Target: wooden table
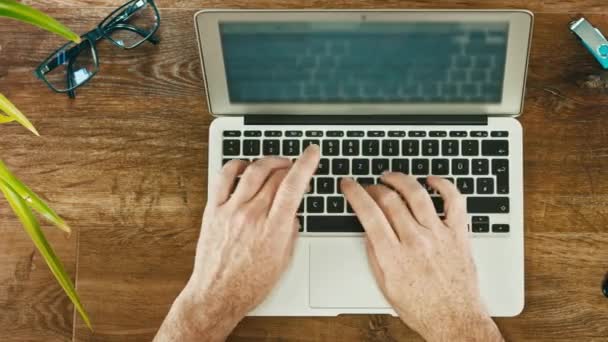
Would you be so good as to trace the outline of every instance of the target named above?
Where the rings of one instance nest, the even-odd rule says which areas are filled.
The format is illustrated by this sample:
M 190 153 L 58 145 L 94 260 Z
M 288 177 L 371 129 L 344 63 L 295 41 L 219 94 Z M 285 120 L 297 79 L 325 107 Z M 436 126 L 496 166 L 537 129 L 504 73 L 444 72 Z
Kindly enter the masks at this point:
M 0 125 L 0 156 L 26 183 L 43 195 L 77 231 L 69 239 L 45 222 L 44 230 L 75 281 L 96 330 L 88 331 L 3 200 L 0 205 L 0 341 L 44 340 L 147 341 L 154 335 L 169 306 L 190 273 L 206 195 L 207 144 L 210 119 L 206 106 L 192 18 L 194 11 L 203 7 L 294 8 L 526 8 L 535 12 L 535 27 L 524 114 L 521 118 L 525 134 L 525 230 L 526 308 L 519 317 L 496 319 L 508 340 L 539 340 L 608 341 L 608 299 L 601 295 L 600 282 L 608 267 L 608 76 L 567 30 L 567 22 L 582 14 L 608 34 L 608 5 L 605 0 L 565 1 L 530 0 L 380 1 L 233 1 L 157 0 L 162 11 L 161 45 L 146 44 L 132 51 L 122 51 L 105 43 L 100 44 L 101 71 L 91 84 L 78 91 L 76 101 L 49 91 L 31 72 L 62 40 L 23 24 L 0 19 L 0 89 L 27 115 L 43 135 L 39 139 L 18 125 Z M 235 329 L 231 341 L 368 341 L 419 340 L 418 336 L 393 317 L 364 315 L 332 318 L 247 318 Z M 122 0 L 48 0 L 43 3 L 29 1 L 80 32 L 90 30 Z

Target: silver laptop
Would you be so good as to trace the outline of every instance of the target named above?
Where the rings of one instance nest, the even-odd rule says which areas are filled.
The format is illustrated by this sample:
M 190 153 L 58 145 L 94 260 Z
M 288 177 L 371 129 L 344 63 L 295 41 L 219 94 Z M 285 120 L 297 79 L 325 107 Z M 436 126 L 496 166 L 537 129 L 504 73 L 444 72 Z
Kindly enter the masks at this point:
M 225 161 L 236 158 L 253 160 L 269 154 L 295 158 L 311 143 L 321 145 L 322 160 L 297 215 L 303 226 L 290 267 L 266 301 L 249 314 L 264 316 L 330 316 L 342 314 L 395 313 L 380 292 L 370 271 L 363 242 L 363 229 L 339 191 L 339 177 L 351 176 L 363 184 L 374 184 L 385 169 L 413 174 L 424 187 L 428 174 L 440 175 L 454 182 L 467 199 L 470 235 L 483 298 L 492 316 L 515 316 L 523 310 L 524 302 L 522 129 L 515 117 L 521 114 L 533 17 L 529 11 L 509 10 L 502 11 L 300 10 L 203 10 L 194 15 L 210 112 L 214 115 L 209 138 L 209 182 L 214 183 Z M 443 203 L 436 193 L 429 189 L 439 216 L 443 211 Z

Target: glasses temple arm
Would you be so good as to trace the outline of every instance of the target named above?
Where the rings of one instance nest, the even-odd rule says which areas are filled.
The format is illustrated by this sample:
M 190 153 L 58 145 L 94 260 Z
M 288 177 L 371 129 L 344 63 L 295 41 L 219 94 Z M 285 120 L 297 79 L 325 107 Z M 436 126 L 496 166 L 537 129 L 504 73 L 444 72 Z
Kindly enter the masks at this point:
M 68 63 L 66 77 L 67 77 L 67 81 L 68 89 L 71 89 L 67 92 L 69 97 L 69 98 L 74 99 L 75 97 L 75 93 L 73 89 L 72 90 L 73 83 L 72 77 L 71 77 L 73 73 L 73 59 L 70 59 Z

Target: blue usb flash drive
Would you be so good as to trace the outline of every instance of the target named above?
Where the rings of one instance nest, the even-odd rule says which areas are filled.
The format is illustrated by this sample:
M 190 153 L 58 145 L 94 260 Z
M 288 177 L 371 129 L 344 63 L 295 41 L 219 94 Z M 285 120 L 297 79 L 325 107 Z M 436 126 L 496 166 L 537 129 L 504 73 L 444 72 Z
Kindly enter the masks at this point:
M 604 69 L 608 69 L 608 41 L 597 28 L 593 27 L 584 17 L 570 23 L 570 30 L 576 34 L 583 44 L 592 54 Z

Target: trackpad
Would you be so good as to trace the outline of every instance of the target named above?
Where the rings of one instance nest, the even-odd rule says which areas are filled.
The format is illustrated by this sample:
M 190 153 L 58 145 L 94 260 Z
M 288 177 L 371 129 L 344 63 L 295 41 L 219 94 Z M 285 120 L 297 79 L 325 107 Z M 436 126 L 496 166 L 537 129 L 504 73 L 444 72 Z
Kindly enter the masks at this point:
M 363 238 L 336 238 L 311 241 L 310 246 L 310 306 L 314 308 L 390 308 L 379 289 L 369 266 Z

